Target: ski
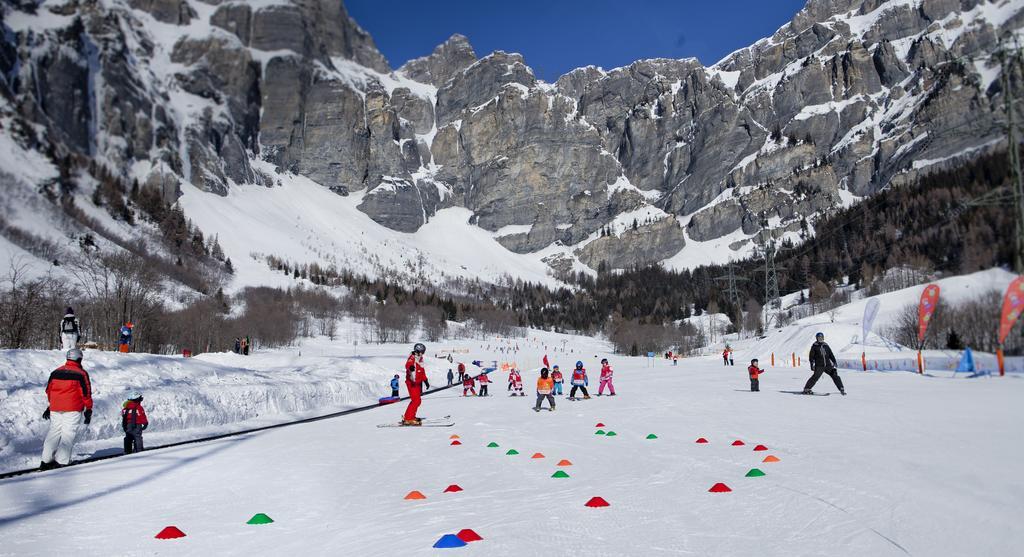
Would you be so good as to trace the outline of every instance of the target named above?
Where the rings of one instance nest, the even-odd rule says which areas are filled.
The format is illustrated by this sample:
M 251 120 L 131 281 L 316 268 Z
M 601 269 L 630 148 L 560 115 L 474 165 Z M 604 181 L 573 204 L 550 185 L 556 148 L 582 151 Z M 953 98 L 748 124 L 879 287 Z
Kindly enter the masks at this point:
M 802 391 L 778 391 L 781 393 L 794 394 L 798 395 L 811 396 L 828 396 L 832 393 L 805 393 Z
M 404 425 L 400 422 L 381 424 L 376 425 L 379 428 L 394 427 L 407 427 L 411 428 L 422 427 L 451 427 L 455 425 L 454 420 L 452 420 L 450 415 L 439 418 L 427 418 L 422 420 L 421 424 L 417 426 L 409 425 Z

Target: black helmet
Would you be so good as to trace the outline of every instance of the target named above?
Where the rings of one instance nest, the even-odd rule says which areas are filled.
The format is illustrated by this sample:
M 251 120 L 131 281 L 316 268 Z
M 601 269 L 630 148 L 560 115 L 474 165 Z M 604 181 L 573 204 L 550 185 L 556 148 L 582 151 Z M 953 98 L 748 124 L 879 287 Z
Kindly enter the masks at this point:
M 603 364 L 607 364 L 608 362 L 608 360 L 606 358 L 602 358 L 601 363 Z
M 815 336 L 816 339 L 824 339 L 824 335 L 823 332 L 817 332 Z
M 424 344 L 420 343 L 416 343 L 413 348 L 413 352 L 416 353 L 424 354 L 426 352 L 426 348 Z

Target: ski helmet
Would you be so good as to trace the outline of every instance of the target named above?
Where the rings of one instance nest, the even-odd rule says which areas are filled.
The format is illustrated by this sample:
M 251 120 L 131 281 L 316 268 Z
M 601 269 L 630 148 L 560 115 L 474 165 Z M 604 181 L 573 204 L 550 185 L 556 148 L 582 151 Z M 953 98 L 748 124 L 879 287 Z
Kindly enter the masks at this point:
M 575 365 L 576 368 L 578 369 L 583 368 L 583 362 L 581 361 L 577 361 Z
M 70 361 L 81 362 L 83 359 L 83 354 L 81 350 L 77 348 L 74 348 L 67 351 L 66 355 L 66 359 Z
M 130 400 L 140 400 L 144 397 L 143 396 L 141 392 L 137 390 L 131 392 L 128 398 Z
M 824 339 L 824 335 L 823 332 L 817 332 L 815 336 L 816 339 Z
M 413 348 L 413 352 L 423 354 L 426 352 L 426 348 L 424 344 L 420 343 L 416 343 Z
M 394 378 L 396 378 L 396 379 L 400 377 L 400 375 L 399 374 L 395 374 Z
M 559 370 L 559 366 L 557 365 L 555 365 L 551 368 L 554 370 Z
M 601 361 L 602 364 L 607 364 L 608 362 L 609 361 L 605 358 L 604 357 Z
M 751 363 L 752 365 L 758 362 L 759 360 L 756 358 L 755 358 L 751 360 Z

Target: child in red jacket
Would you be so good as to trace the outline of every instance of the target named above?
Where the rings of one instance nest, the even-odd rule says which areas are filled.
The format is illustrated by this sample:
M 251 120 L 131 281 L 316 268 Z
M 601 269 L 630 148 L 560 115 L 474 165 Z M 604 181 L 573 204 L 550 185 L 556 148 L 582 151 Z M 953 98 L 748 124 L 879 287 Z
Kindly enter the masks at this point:
M 751 363 L 748 370 L 752 392 L 759 392 L 759 375 L 765 372 L 758 367 L 758 359 L 751 359 Z
M 463 387 L 463 397 L 468 396 L 472 393 L 472 396 L 477 396 L 474 379 L 470 374 L 464 374 L 464 378 L 462 383 Z
M 148 420 L 142 404 L 143 397 L 141 393 L 135 391 L 123 405 L 122 412 L 122 427 L 125 433 L 124 444 L 124 453 L 129 454 L 142 451 L 144 447 L 142 433 L 148 426 Z

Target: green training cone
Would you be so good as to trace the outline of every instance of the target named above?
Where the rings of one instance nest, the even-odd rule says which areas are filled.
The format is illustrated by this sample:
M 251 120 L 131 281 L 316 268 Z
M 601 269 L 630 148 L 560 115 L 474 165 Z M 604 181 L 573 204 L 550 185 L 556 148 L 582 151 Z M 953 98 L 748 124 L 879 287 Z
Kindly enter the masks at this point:
M 616 434 L 614 431 L 610 431 L 606 433 L 606 436 L 617 436 L 617 432 Z
M 253 525 L 258 525 L 269 524 L 274 522 L 269 516 L 263 513 L 256 513 L 246 524 Z
M 597 435 L 605 435 L 606 432 L 603 430 L 598 430 L 594 433 Z
M 646 436 L 646 439 L 655 439 L 659 438 L 655 434 L 651 433 Z
M 496 448 L 500 446 L 495 442 L 492 442 L 488 444 L 487 447 L 492 448 Z
M 566 478 L 570 477 L 567 473 L 561 470 L 554 472 L 554 474 L 550 477 L 555 478 Z
M 759 469 L 755 468 L 753 468 L 746 473 L 745 477 L 758 477 L 765 476 L 765 473 Z
M 520 453 L 514 449 L 511 449 L 506 452 L 506 455 L 517 455 Z

